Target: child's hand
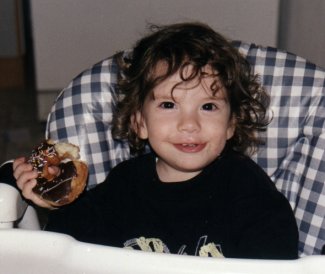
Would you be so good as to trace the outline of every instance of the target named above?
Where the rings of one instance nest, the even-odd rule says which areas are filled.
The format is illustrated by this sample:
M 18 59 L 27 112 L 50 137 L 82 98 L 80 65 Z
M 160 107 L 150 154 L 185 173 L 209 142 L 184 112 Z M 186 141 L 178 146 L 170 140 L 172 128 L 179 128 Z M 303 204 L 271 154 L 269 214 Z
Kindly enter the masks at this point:
M 24 157 L 22 157 L 14 160 L 13 165 L 14 177 L 15 177 L 18 188 L 22 191 L 22 195 L 27 199 L 32 201 L 35 205 L 46 208 L 51 209 L 53 209 L 53 207 L 34 193 L 32 190 L 33 188 L 36 184 L 36 179 L 38 175 L 37 171 L 33 169 L 32 165 L 28 163 Z M 54 168 L 50 168 L 49 171 L 54 174 L 55 174 L 59 171 L 58 170 Z

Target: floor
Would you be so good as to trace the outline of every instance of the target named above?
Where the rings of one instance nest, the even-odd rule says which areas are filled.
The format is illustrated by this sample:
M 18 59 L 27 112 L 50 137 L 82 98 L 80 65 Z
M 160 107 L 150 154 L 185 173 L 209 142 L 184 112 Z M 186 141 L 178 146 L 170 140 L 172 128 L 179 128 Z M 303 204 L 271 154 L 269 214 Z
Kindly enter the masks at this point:
M 37 109 L 35 93 L 34 91 L 26 90 L 0 90 L 0 163 L 21 156 L 28 156 L 33 148 L 44 138 L 44 124 L 37 120 Z

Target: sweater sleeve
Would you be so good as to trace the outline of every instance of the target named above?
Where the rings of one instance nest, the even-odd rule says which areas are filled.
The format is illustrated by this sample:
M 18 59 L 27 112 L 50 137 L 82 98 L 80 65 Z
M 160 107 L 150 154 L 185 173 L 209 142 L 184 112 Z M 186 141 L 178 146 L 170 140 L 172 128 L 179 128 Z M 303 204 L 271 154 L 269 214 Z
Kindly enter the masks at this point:
M 74 202 L 69 205 L 57 209 L 50 212 L 46 230 L 56 232 L 67 234 L 81 241 L 99 244 L 103 244 L 115 246 L 118 244 L 115 242 L 121 232 L 122 226 L 120 214 L 118 214 L 119 192 L 123 187 L 121 183 L 119 168 L 117 168 L 112 170 L 106 180 L 91 190 L 85 192 Z
M 245 172 L 240 170 L 233 172 L 232 182 L 238 182 L 233 184 L 230 215 L 233 223 L 235 237 L 234 242 L 236 252 L 235 257 L 248 258 L 275 259 L 295 259 L 298 255 L 298 231 L 293 212 L 288 201 L 275 187 L 273 183 L 265 173 L 258 166 L 252 165 L 244 165 Z

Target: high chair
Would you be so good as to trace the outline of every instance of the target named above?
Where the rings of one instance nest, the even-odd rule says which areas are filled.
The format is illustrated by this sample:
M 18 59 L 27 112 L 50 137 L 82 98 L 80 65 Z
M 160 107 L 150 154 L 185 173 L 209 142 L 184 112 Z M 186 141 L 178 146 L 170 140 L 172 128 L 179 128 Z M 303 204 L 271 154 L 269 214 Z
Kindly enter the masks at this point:
M 264 135 L 266 142 L 260 147 L 258 152 L 253 158 L 268 174 L 274 182 L 276 186 L 288 199 L 294 212 L 299 230 L 299 256 L 303 257 L 307 255 L 319 255 L 325 244 L 325 99 L 325 71 L 303 58 L 281 50 L 238 41 L 232 42 L 251 64 L 253 73 L 258 74 L 261 82 L 271 96 L 271 104 L 269 114 L 273 119 Z M 118 74 L 118 69 L 115 55 L 96 64 L 79 75 L 60 93 L 55 102 L 48 117 L 45 138 L 50 138 L 56 141 L 67 141 L 78 145 L 80 149 L 81 159 L 87 161 L 89 168 L 88 190 L 103 181 L 111 169 L 120 162 L 131 157 L 127 142 L 113 140 L 110 132 L 112 115 L 117 102 L 118 92 L 116 86 Z M 132 57 L 132 51 L 125 51 L 124 56 Z M 0 205 L 3 194 L 0 187 Z M 0 223 L 3 222 L 3 215 L 0 214 Z

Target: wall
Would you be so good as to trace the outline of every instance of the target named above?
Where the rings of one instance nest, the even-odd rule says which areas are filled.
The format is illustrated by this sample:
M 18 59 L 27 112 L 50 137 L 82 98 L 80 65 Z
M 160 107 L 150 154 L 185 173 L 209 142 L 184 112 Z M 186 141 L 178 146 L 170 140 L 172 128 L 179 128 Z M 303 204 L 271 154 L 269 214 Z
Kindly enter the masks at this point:
M 279 0 L 148 0 L 31 0 L 31 5 L 36 77 L 36 85 L 39 92 L 39 117 L 44 119 L 57 92 L 68 84 L 71 79 L 80 72 L 94 63 L 114 53 L 118 50 L 131 47 L 136 40 L 144 34 L 147 22 L 154 23 L 169 23 L 190 20 L 199 20 L 207 23 L 232 39 L 239 39 L 266 45 L 276 45 L 277 39 Z
M 324 68 L 325 68 L 325 0 L 314 0 L 310 1 L 304 0 L 281 0 L 281 17 L 279 31 L 279 47 L 295 53 L 306 58 L 311 61 Z

